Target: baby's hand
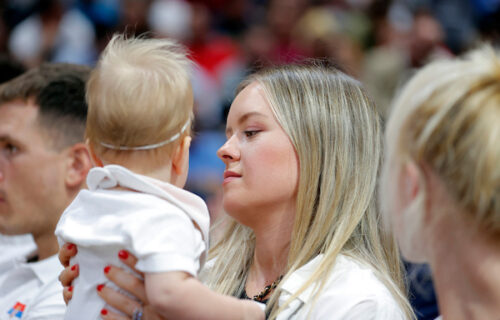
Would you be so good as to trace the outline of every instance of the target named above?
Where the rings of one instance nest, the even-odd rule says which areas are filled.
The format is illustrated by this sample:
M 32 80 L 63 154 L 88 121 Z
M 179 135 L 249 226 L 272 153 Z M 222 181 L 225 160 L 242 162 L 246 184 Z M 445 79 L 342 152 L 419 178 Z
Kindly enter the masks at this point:
M 245 314 L 244 320 L 265 320 L 265 305 L 251 300 L 241 300 L 245 305 L 245 310 L 244 314 Z

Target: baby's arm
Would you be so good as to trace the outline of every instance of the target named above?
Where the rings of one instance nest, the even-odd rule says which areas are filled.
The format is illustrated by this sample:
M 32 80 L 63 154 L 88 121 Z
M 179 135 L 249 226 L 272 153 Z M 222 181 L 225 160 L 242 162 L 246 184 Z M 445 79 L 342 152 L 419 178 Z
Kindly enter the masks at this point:
M 174 272 L 154 273 L 148 273 L 145 275 L 146 291 L 150 304 L 161 314 L 165 317 L 171 319 L 196 320 L 200 319 L 229 320 L 261 320 L 265 319 L 265 314 L 261 307 L 255 302 L 248 300 L 242 300 L 216 293 L 212 291 L 195 278 L 184 272 L 172 271 Z

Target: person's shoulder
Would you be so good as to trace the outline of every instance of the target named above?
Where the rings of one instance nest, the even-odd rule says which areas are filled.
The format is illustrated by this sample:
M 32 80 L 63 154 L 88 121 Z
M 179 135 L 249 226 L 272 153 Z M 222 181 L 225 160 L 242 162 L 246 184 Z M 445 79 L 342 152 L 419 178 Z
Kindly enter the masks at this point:
M 31 296 L 26 304 L 26 308 L 22 314 L 22 319 L 53 320 L 63 319 L 65 314 L 66 306 L 64 302 L 62 294 L 63 288 L 58 279 L 59 273 L 64 268 L 60 265 L 57 254 L 37 262 L 31 263 L 24 265 L 30 268 L 33 275 L 37 280 L 33 282 L 33 286 L 29 289 L 30 293 L 25 293 Z M 20 293 L 19 299 L 24 301 L 22 297 L 24 293 Z
M 343 291 L 354 294 L 357 296 L 361 295 L 368 297 L 392 298 L 390 292 L 384 283 L 378 278 L 374 269 L 369 265 L 350 257 L 343 255 L 339 255 L 330 277 L 329 284 L 330 287 L 344 287 Z
M 292 303 L 297 306 L 301 304 L 308 307 L 302 308 L 298 315 L 311 313 L 308 317 L 315 319 L 405 319 L 402 311 L 386 286 L 378 278 L 372 268 L 352 258 L 343 255 L 339 255 L 329 277 L 319 294 L 315 296 L 314 292 L 315 284 L 299 295 L 297 303 Z M 280 304 L 296 292 L 320 264 L 323 257 L 320 255 L 295 272 L 287 283 L 283 283 L 284 293 L 280 298 Z
M 63 289 L 57 278 L 55 278 L 40 289 L 40 292 L 31 303 L 30 307 L 26 311 L 26 316 L 22 319 L 53 320 L 63 319 L 66 310 L 66 306 L 63 299 L 62 291 Z
M 323 305 L 328 304 L 332 307 L 338 310 L 342 310 L 347 319 L 355 319 L 359 316 L 365 319 L 367 315 L 371 315 L 371 319 L 404 319 L 403 312 L 393 296 L 385 284 L 378 278 L 374 269 L 368 265 L 348 256 L 339 255 L 329 280 L 328 281 L 323 292 L 318 296 L 318 304 Z M 334 301 L 335 306 L 331 306 L 331 301 Z

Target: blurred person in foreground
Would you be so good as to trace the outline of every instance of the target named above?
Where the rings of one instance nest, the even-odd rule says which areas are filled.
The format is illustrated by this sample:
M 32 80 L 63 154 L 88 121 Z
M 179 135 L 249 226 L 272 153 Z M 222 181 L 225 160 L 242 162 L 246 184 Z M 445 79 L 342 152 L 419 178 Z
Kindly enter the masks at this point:
M 428 262 L 432 271 L 440 310 L 443 320 L 499 319 L 500 311 L 500 101 L 500 55 L 489 46 L 471 53 L 462 59 L 444 60 L 432 63 L 423 68 L 411 79 L 395 102 L 386 133 L 387 161 L 384 166 L 381 193 L 383 207 L 397 235 L 404 257 L 413 262 Z
M 56 255 L 59 248 L 54 232 L 58 220 L 63 211 L 84 184 L 86 175 L 91 166 L 90 157 L 86 147 L 83 143 L 83 137 L 87 110 L 85 100 L 85 83 L 90 70 L 86 67 L 67 64 L 43 64 L 0 86 L 0 233 L 8 235 L 32 234 L 37 250 L 20 260 L 11 260 L 10 264 L 0 276 L 0 319 L 15 317 L 25 319 L 62 319 L 65 311 L 61 285 L 57 280 L 61 268 Z

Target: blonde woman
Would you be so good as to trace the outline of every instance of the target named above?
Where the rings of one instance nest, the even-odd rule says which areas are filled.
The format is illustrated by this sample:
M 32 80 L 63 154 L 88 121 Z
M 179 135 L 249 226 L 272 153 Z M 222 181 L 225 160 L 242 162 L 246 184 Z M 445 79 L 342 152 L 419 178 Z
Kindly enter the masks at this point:
M 381 157 L 381 126 L 376 110 L 357 81 L 334 69 L 313 65 L 305 66 L 295 65 L 275 68 L 255 74 L 242 84 L 229 112 L 226 131 L 227 141 L 217 153 L 226 165 L 223 184 L 223 205 L 230 218 L 224 235 L 211 249 L 211 265 L 204 270 L 202 278 L 206 285 L 217 292 L 242 298 L 250 298 L 267 304 L 267 315 L 271 319 L 410 319 L 413 315 L 405 296 L 398 252 L 393 237 L 380 229 L 376 201 L 376 186 Z M 143 293 L 141 281 L 113 266 L 107 275 L 109 279 L 139 298 L 144 306 L 144 319 L 154 319 Z M 109 303 L 126 312 L 135 302 L 111 290 L 103 290 L 100 294 Z M 66 286 L 77 274 L 68 267 L 61 277 Z M 60 255 L 65 263 L 70 251 L 63 248 Z M 133 266 L 135 259 L 130 256 L 123 260 Z
M 470 54 L 462 59 L 439 61 L 426 66 L 411 79 L 395 102 L 386 133 L 387 151 L 387 162 L 384 167 L 381 192 L 383 203 L 397 235 L 404 255 L 413 262 L 428 262 L 432 270 L 440 311 L 444 320 L 498 319 L 500 310 L 500 55 L 488 46 Z

